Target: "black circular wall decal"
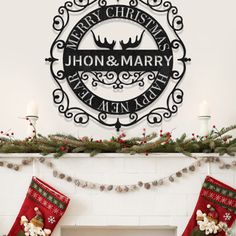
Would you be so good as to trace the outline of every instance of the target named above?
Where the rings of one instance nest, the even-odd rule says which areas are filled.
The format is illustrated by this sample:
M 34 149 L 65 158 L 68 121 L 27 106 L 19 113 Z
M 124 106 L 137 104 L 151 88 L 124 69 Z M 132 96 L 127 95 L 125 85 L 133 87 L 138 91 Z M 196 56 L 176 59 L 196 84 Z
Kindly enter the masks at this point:
M 72 118 L 76 124 L 86 124 L 91 118 L 105 126 L 114 127 L 118 130 L 122 127 L 131 126 L 146 118 L 149 124 L 160 124 L 164 118 L 169 118 L 178 111 L 178 106 L 183 100 L 183 91 L 178 87 L 186 71 L 186 62 L 191 60 L 186 55 L 186 49 L 178 34 L 183 28 L 183 18 L 178 15 L 178 9 L 168 1 L 159 0 L 129 0 L 124 4 L 119 1 L 114 5 L 114 1 L 96 0 L 75 0 L 68 1 L 58 9 L 59 14 L 54 18 L 53 27 L 58 34 L 51 47 L 50 57 L 45 60 L 50 62 L 51 73 L 58 86 L 53 93 L 54 101 L 58 106 L 59 111 L 67 118 Z M 174 85 L 166 100 L 166 107 L 154 105 L 165 91 L 171 79 Z M 164 28 L 157 18 L 164 14 L 169 33 Z M 77 98 L 77 106 L 71 106 L 71 98 L 74 94 Z M 71 17 L 77 17 L 74 25 L 70 28 Z M 65 88 L 65 83 L 70 88 L 69 95 Z M 180 65 L 180 69 L 175 67 Z

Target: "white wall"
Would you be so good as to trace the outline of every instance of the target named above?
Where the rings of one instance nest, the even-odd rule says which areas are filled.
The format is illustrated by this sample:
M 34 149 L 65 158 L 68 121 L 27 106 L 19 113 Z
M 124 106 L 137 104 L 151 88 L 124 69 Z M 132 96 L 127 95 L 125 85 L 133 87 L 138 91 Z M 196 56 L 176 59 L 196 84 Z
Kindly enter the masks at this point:
M 6 131 L 10 129 L 16 133 L 16 137 L 24 137 L 26 130 L 26 122 L 18 118 L 25 115 L 26 105 L 33 98 L 37 101 L 40 107 L 40 119 L 38 123 L 38 131 L 43 134 L 59 132 L 92 136 L 97 137 L 110 137 L 116 131 L 106 129 L 92 122 L 86 127 L 80 129 L 71 122 L 67 122 L 58 113 L 57 109 L 53 104 L 52 95 L 55 85 L 50 75 L 49 68 L 44 62 L 44 58 L 49 56 L 49 50 L 55 35 L 52 30 L 51 24 L 58 7 L 65 2 L 61 0 L 41 1 L 24 0 L 22 1 L 1 1 L 0 26 L 1 31 L 0 50 L 0 129 Z M 212 110 L 212 118 L 211 123 L 220 127 L 233 124 L 236 120 L 235 97 L 236 79 L 234 78 L 236 65 L 235 55 L 236 49 L 235 0 L 228 0 L 224 2 L 219 0 L 185 0 L 179 1 L 175 0 L 185 21 L 185 29 L 181 35 L 188 50 L 188 54 L 193 60 L 189 66 L 184 80 L 182 84 L 185 94 L 184 102 L 177 115 L 161 126 L 166 130 L 174 130 L 175 135 L 185 132 L 190 133 L 198 131 L 198 122 L 197 115 L 198 105 L 204 98 L 210 103 Z M 173 185 L 169 185 L 154 191 L 143 191 L 129 194 L 103 193 L 74 188 L 74 186 L 54 179 L 45 167 L 40 167 L 38 176 L 42 178 L 71 197 L 71 204 L 60 226 L 73 224 L 84 225 L 127 225 L 132 226 L 165 225 L 178 226 L 178 235 L 182 232 L 193 210 L 201 185 L 207 173 L 207 167 L 203 168 L 194 175 L 182 178 L 180 182 Z M 135 182 L 140 179 L 150 179 L 164 176 L 193 161 L 185 158 L 147 159 L 104 158 L 98 159 L 86 159 L 61 160 L 55 163 L 66 172 L 73 172 L 74 176 L 82 177 L 94 181 L 120 183 Z M 0 174 L 1 197 L 0 206 L 0 233 L 7 233 L 21 205 L 33 173 L 32 168 L 27 167 L 26 172 L 16 173 L 6 169 L 1 169 Z M 225 172 L 213 166 L 211 175 L 235 187 L 236 181 L 235 170 Z M 147 127 L 146 120 L 134 128 L 127 129 L 128 134 L 133 136 L 141 133 L 143 127 Z M 60 235 L 58 226 L 55 236 Z M 148 131 L 157 130 L 149 126 Z
M 2 1 L 0 19 L 1 30 L 0 53 L 0 104 L 1 110 L 0 129 L 6 130 L 10 129 L 16 133 L 16 137 L 25 137 L 26 122 L 18 118 L 25 115 L 26 105 L 32 98 L 36 100 L 40 107 L 40 119 L 38 123 L 38 131 L 43 134 L 59 132 L 92 136 L 97 137 L 110 137 L 115 131 L 101 127 L 92 121 L 87 127 L 79 128 L 71 122 L 66 121 L 58 112 L 52 101 L 52 91 L 56 88 L 49 71 L 49 66 L 45 64 L 44 58 L 49 56 L 49 50 L 55 35 L 52 29 L 52 19 L 56 14 L 58 7 L 65 2 L 61 0 L 41 1 L 25 0 L 21 1 Z M 180 1 L 174 0 L 185 20 L 185 28 L 181 36 L 186 44 L 188 55 L 192 60 L 182 84 L 185 94 L 184 102 L 177 115 L 167 122 L 163 123 L 162 127 L 166 130 L 174 129 L 174 136 L 184 132 L 190 133 L 198 131 L 198 121 L 197 117 L 198 105 L 204 98 L 208 101 L 212 109 L 212 119 L 210 123 L 220 127 L 233 124 L 236 120 L 235 98 L 234 94 L 236 86 L 235 71 L 236 64 L 235 55 L 236 49 L 235 0 L 228 0 L 224 2 L 217 0 L 188 0 Z M 126 130 L 130 137 L 141 133 L 143 127 L 147 127 L 151 131 L 157 129 L 149 127 L 145 121 L 135 127 Z
M 14 172 L 5 168 L 0 170 L 0 186 L 1 190 L 0 205 L 0 235 L 8 232 L 12 225 L 25 197 L 33 173 L 34 174 L 71 198 L 70 204 L 65 214 L 55 230 L 54 236 L 61 236 L 61 229 L 74 226 L 91 227 L 91 226 L 106 227 L 116 226 L 140 228 L 145 227 L 168 227 L 177 228 L 177 236 L 181 235 L 191 216 L 195 206 L 201 187 L 206 175 L 208 174 L 234 187 L 236 186 L 236 173 L 235 169 L 229 170 L 222 170 L 213 164 L 203 166 L 193 174 L 186 174 L 181 178 L 176 180 L 174 184 L 167 183 L 166 185 L 148 191 L 144 189 L 137 192 L 124 193 L 108 192 L 103 192 L 79 188 L 70 183 L 54 178 L 48 168 L 37 163 L 34 170 L 29 166 L 25 168 L 23 172 Z M 134 156 L 114 154 L 102 154 L 93 158 L 83 155 L 72 158 L 68 157 L 53 161 L 58 170 L 62 170 L 76 178 L 80 178 L 94 182 L 112 184 L 133 184 L 139 181 L 150 181 L 168 176 L 185 167 L 190 165 L 195 161 L 191 158 L 185 157 L 181 155 L 152 155 L 148 158 L 145 156 Z M 22 158 L 13 158 L 14 154 L 6 160 L 14 162 L 21 162 Z M 2 161 L 7 156 L 1 154 L 0 157 Z M 226 157 L 225 161 L 232 161 L 232 158 Z

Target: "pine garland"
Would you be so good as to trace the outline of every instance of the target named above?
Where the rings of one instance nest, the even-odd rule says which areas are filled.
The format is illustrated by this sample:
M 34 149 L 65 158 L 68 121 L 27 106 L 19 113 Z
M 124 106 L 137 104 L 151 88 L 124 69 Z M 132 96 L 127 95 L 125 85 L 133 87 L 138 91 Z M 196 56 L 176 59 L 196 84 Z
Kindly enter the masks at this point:
M 55 157 L 59 157 L 66 153 L 89 153 L 93 156 L 99 153 L 128 153 L 132 154 L 141 153 L 149 154 L 147 153 L 182 153 L 191 157 L 191 153 L 218 153 L 222 155 L 226 154 L 234 156 L 236 152 L 236 139 L 227 133 L 236 128 L 236 124 L 235 125 L 219 130 L 214 126 L 209 135 L 205 137 L 200 137 L 193 134 L 189 139 L 185 133 L 179 138 L 173 139 L 170 132 L 163 133 L 161 130 L 159 134 L 153 133 L 147 136 L 144 128 L 143 137 L 138 137 L 127 139 L 125 134 L 123 133 L 116 137 L 113 137 L 109 140 L 96 140 L 86 137 L 79 139 L 73 136 L 59 134 L 44 136 L 39 134 L 32 139 L 16 140 L 10 135 L 0 137 L 0 153 L 40 153 L 45 155 L 53 153 Z

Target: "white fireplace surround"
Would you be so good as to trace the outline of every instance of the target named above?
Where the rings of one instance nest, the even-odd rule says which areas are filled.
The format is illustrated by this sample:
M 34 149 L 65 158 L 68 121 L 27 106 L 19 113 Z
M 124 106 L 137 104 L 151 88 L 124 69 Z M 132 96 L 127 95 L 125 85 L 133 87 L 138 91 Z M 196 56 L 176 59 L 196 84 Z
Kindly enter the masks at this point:
M 175 236 L 176 234 L 176 227 L 155 227 L 149 226 L 133 227 L 125 226 L 127 227 L 117 226 L 102 226 L 98 227 L 90 226 L 85 227 L 83 226 L 80 226 L 76 227 L 63 227 L 61 231 L 61 235 L 64 236 L 122 236 Z
M 29 185 L 32 175 L 35 175 L 48 183 L 71 198 L 71 201 L 67 211 L 53 233 L 54 236 L 71 236 L 75 235 L 84 236 L 91 236 L 93 231 L 98 232 L 108 232 L 113 230 L 114 234 L 121 230 L 132 232 L 130 235 L 139 235 L 135 231 L 150 233 L 149 235 L 152 236 L 152 231 L 161 236 L 181 235 L 192 213 L 196 203 L 200 189 L 206 175 L 210 175 L 234 187 L 236 186 L 236 173 L 235 169 L 225 170 L 221 170 L 214 164 L 206 164 L 192 173 L 186 174 L 181 178 L 176 179 L 174 184 L 169 183 L 159 188 L 149 190 L 141 189 L 140 191 L 128 193 L 104 192 L 79 188 L 72 184 L 53 177 L 50 169 L 42 165 L 36 160 L 33 165 L 25 167 L 22 171 L 17 172 L 6 168 L 0 168 L 0 183 L 1 187 L 0 204 L 0 235 L 7 234 L 11 227 L 20 209 Z M 58 160 L 53 159 L 51 155 L 46 158 L 50 158 L 58 169 L 75 177 L 99 183 L 116 184 L 131 184 L 136 183 L 140 180 L 145 181 L 149 181 L 167 176 L 187 166 L 191 165 L 195 160 L 180 154 L 152 154 L 148 156 L 143 155 L 115 154 L 100 154 L 92 158 L 87 154 L 68 154 Z M 20 163 L 25 157 L 39 157 L 41 154 L 0 154 L 0 159 L 9 161 L 15 163 Z M 232 161 L 233 157 L 224 156 L 225 161 Z M 108 233 L 103 236 L 110 236 Z M 204 154 L 195 154 L 201 156 Z

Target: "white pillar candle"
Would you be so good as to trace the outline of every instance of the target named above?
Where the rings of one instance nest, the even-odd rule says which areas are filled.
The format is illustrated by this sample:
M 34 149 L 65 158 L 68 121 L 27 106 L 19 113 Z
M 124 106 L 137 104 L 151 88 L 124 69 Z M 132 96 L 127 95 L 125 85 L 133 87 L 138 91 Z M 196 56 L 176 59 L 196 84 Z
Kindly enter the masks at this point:
M 210 110 L 209 105 L 207 102 L 207 101 L 204 100 L 204 101 L 200 103 L 199 108 L 199 116 L 203 117 L 204 115 L 204 117 L 208 116 L 209 118 L 210 114 Z
M 33 101 L 32 101 L 28 103 L 27 108 L 26 116 L 29 117 L 38 117 L 38 105 Z

